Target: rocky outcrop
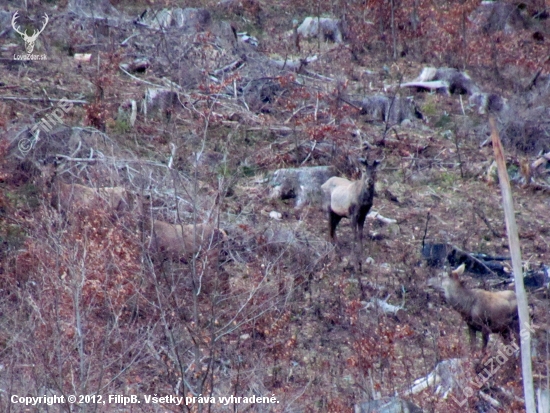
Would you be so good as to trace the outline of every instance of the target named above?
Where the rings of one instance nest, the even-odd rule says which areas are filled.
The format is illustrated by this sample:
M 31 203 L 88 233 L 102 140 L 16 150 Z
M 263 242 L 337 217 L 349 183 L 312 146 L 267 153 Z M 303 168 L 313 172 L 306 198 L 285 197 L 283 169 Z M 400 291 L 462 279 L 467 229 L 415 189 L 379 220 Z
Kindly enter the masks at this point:
M 302 206 L 308 203 L 313 204 L 317 202 L 320 206 L 323 196 L 321 189 L 321 185 L 331 177 L 336 175 L 335 169 L 330 166 L 319 166 L 315 167 L 310 167 L 279 169 L 274 172 L 269 184 L 272 188 L 270 197 L 284 199 L 295 199 L 297 208 Z

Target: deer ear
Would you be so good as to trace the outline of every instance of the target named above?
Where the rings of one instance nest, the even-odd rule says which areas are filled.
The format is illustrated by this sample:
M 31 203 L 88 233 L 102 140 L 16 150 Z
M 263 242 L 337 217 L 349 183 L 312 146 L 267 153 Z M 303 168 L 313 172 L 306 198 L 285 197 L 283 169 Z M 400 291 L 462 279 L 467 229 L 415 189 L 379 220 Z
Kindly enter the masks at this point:
M 464 263 L 451 272 L 451 274 L 453 278 L 457 278 L 464 273 L 465 268 L 465 264 Z
M 374 168 L 376 168 L 381 162 L 378 160 L 374 160 L 372 166 Z
M 364 158 L 358 158 L 358 161 L 362 164 L 366 166 L 368 166 L 368 163 L 366 159 Z

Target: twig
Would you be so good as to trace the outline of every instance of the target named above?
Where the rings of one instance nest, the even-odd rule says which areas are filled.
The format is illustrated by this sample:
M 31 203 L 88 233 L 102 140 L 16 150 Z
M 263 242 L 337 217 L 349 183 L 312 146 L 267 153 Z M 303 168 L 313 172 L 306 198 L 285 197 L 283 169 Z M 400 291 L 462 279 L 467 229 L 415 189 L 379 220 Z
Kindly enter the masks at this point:
M 422 239 L 422 248 L 424 248 L 425 244 L 425 240 L 427 236 L 428 228 L 429 221 L 431 217 L 430 212 L 428 212 L 427 215 L 426 219 L 426 223 L 424 233 Z
M 541 157 L 534 161 L 531 165 L 531 169 L 535 169 L 539 167 L 541 165 L 547 162 L 550 162 L 550 152 L 544 153 Z
M 480 397 L 493 406 L 497 408 L 499 408 L 502 406 L 500 402 L 481 391 L 478 393 Z
M 312 148 L 308 155 L 300 165 L 301 167 L 304 163 L 308 162 L 307 161 L 310 157 L 315 149 L 317 142 L 318 141 L 314 141 L 314 144 L 313 142 Z
M 307 70 L 304 69 L 304 72 L 308 75 L 313 78 L 317 78 L 321 80 L 332 82 L 334 81 L 334 79 L 326 76 L 321 75 L 317 73 Z M 303 77 L 304 75 L 303 73 L 299 74 Z
M 221 68 L 214 70 L 212 73 L 216 76 L 222 73 L 223 73 L 241 68 L 244 64 L 245 63 L 243 59 L 237 59 L 237 60 Z
M 356 109 L 361 112 L 363 109 L 360 107 L 352 103 L 345 99 L 340 97 L 340 100 L 352 107 Z
M 79 140 L 78 143 L 77 147 L 70 156 L 71 157 L 75 157 L 75 156 L 80 150 L 82 142 L 82 140 Z
M 134 37 L 138 36 L 139 33 L 136 33 L 132 35 L 127 38 L 122 42 L 121 41 L 120 46 L 124 46 L 123 47 L 127 44 L 128 41 Z
M 287 124 L 288 124 L 292 118 L 302 110 L 312 106 L 313 105 L 305 105 L 299 108 L 295 111 L 292 114 L 287 120 L 282 123 Z
M 531 81 L 530 81 L 528 86 L 527 89 L 528 90 L 532 89 L 535 85 L 537 80 L 542 72 L 544 64 L 548 61 L 550 61 L 550 57 L 547 57 L 547 56 L 543 58 L 535 75 Z
M 282 131 L 287 132 L 296 131 L 300 131 L 303 129 L 301 128 L 293 128 L 281 126 L 277 127 L 278 126 L 270 127 L 265 127 L 261 126 L 263 127 L 251 127 L 246 129 L 246 131 L 263 131 L 267 130 L 274 131 Z
M 317 93 L 316 96 L 316 102 L 314 114 L 314 119 L 316 123 L 317 121 L 318 112 L 319 102 L 319 93 Z
M 390 124 L 391 115 L 394 104 L 397 97 L 398 92 L 399 88 L 396 88 L 395 92 L 392 97 L 390 103 L 387 113 L 385 121 L 385 129 L 383 133 L 382 143 L 385 141 L 387 133 L 388 132 L 390 128 L 389 124 Z M 402 75 L 399 80 L 399 87 L 400 87 L 402 80 Z M 393 7 L 393 2 L 392 4 L 392 9 Z
M 464 175 L 463 164 L 461 157 L 461 153 L 459 144 L 459 140 L 457 130 L 455 130 L 453 134 L 454 136 L 454 141 L 457 153 L 458 161 L 460 169 L 460 174 L 462 179 L 464 179 Z
M 61 99 L 45 97 L 46 98 L 28 98 L 12 96 L 0 96 L 0 99 L 7 100 L 11 100 L 32 101 L 44 101 L 57 102 L 61 101 L 70 103 L 79 104 L 88 104 L 89 102 L 85 100 L 73 100 Z
M 499 238 L 503 235 L 499 233 L 490 225 L 490 223 L 488 220 L 485 216 L 483 212 L 479 207 L 474 205 L 473 208 L 474 211 L 478 216 L 485 224 L 491 232 L 495 237 Z
M 54 156 L 62 158 L 68 161 L 75 162 L 96 162 L 100 159 L 95 158 L 91 159 L 87 158 L 72 158 L 68 156 L 59 154 L 57 154 Z

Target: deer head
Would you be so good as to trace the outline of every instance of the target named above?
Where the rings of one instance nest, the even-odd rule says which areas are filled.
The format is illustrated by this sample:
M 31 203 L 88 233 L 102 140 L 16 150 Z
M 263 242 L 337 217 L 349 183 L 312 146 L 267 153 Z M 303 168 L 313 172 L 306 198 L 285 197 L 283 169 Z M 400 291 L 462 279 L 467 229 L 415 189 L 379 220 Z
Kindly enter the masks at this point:
M 18 26 L 16 26 L 16 21 L 18 17 L 18 12 L 15 12 L 12 19 L 12 26 L 17 33 L 20 34 L 25 42 L 25 47 L 28 54 L 30 54 L 34 51 L 35 42 L 38 36 L 44 29 L 48 23 L 49 19 L 47 14 L 44 15 L 44 23 L 42 27 L 38 32 L 35 29 L 32 36 L 28 36 L 25 29 L 25 32 L 21 32 Z

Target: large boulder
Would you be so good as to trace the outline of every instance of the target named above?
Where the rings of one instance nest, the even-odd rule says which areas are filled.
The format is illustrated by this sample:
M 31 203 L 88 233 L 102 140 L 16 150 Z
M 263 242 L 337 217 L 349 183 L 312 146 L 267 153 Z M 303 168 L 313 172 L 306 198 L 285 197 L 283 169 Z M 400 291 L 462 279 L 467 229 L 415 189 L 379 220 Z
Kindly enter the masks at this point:
M 172 24 L 172 10 L 166 9 L 161 9 L 159 10 L 148 10 L 142 14 L 138 20 L 139 23 L 147 26 L 153 29 L 158 30 L 165 29 L 169 28 Z
M 306 204 L 321 204 L 323 196 L 321 185 L 331 177 L 336 175 L 336 170 L 331 166 L 318 166 L 314 167 L 308 167 L 279 169 L 274 172 L 270 181 L 271 191 L 271 197 L 283 199 L 296 199 L 295 208 L 303 207 Z
M 499 31 L 503 31 L 509 33 L 526 28 L 527 23 L 516 4 L 499 1 L 482 1 L 478 8 L 469 16 L 469 19 L 477 30 L 486 33 L 493 33 Z
M 145 116 L 152 117 L 159 115 L 169 116 L 169 114 L 178 102 L 178 98 L 177 94 L 174 90 L 161 88 L 147 88 L 143 99 L 141 103 L 141 111 Z
M 488 113 L 499 113 L 507 109 L 507 100 L 499 95 L 492 93 L 486 93 L 481 92 L 472 94 L 469 98 L 468 101 L 470 105 L 478 108 L 478 113 L 482 115 Z
M 361 113 L 368 116 L 368 121 L 380 121 L 387 122 L 391 124 L 400 124 L 403 120 L 407 119 L 411 120 L 417 118 L 421 118 L 422 116 L 418 110 L 413 100 L 409 98 L 395 97 L 389 97 L 381 95 L 363 97 L 363 100 L 358 100 L 351 102 L 361 108 Z
M 202 31 L 210 25 L 212 19 L 209 11 L 205 9 L 201 8 L 187 8 L 183 9 L 179 8 L 175 8 L 172 12 L 173 23 L 176 27 L 184 29 L 193 29 L 198 31 Z
M 341 21 L 338 19 L 328 18 L 306 17 L 302 23 L 297 29 L 298 34 L 304 38 L 308 39 L 322 36 L 322 41 L 331 41 L 337 43 L 343 43 L 344 37 Z

